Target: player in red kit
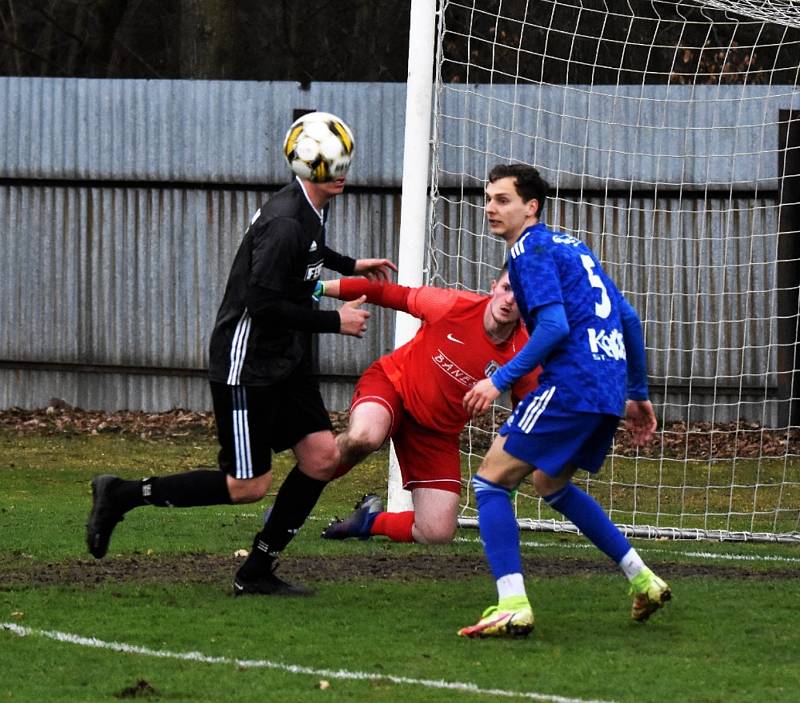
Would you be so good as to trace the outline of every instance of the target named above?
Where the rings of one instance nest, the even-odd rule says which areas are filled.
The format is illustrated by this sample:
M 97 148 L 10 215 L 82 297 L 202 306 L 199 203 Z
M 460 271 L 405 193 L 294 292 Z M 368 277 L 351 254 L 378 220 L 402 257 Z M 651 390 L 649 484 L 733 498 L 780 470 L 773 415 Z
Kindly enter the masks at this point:
M 384 513 L 381 499 L 375 495 L 365 496 L 346 520 L 334 520 L 321 536 L 330 539 L 384 535 L 398 542 L 447 543 L 454 537 L 461 484 L 459 435 L 469 418 L 462 404 L 466 392 L 516 355 L 528 340 L 509 282 L 508 273 L 504 270 L 487 295 L 430 287 L 411 288 L 356 278 L 322 283 L 324 295 L 351 301 L 365 295 L 367 302 L 409 313 L 423 321 L 413 340 L 373 363 L 357 383 L 352 401 L 348 429 L 335 438 L 343 459 L 338 475 L 342 475 L 392 437 L 399 462 L 404 488 L 412 492 L 414 511 Z M 538 370 L 520 379 L 512 390 L 512 398 L 518 400 L 537 387 Z

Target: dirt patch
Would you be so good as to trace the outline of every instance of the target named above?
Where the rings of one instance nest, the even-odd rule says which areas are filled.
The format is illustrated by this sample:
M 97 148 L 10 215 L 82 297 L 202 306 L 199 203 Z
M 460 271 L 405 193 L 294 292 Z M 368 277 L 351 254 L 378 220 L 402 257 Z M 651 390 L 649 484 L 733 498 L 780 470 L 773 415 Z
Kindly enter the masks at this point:
M 147 439 L 177 439 L 183 437 L 203 437 L 213 441 L 215 434 L 214 413 L 177 410 L 160 413 L 121 411 L 112 412 L 84 411 L 54 397 L 46 409 L 26 410 L 15 408 L 0 412 L 0 426 L 17 434 L 65 435 L 110 433 Z M 779 458 L 800 454 L 800 430 L 796 428 L 779 430 L 765 428 L 758 423 L 750 422 L 709 423 L 705 422 L 690 423 L 672 422 L 660 429 L 651 443 L 643 448 L 635 448 L 624 430 L 618 431 L 613 452 L 618 455 L 686 459 L 719 460 L 737 458 Z M 499 412 L 478 419 L 472 424 L 476 431 L 465 430 L 462 434 L 462 448 L 485 453 L 493 438 L 493 434 L 506 419 L 507 413 Z M 347 428 L 348 412 L 330 412 L 335 433 Z
M 198 583 L 217 585 L 222 589 L 228 589 L 242 558 L 202 554 L 187 554 L 165 557 L 139 555 L 99 560 L 79 559 L 53 563 L 38 562 L 22 555 L 0 567 L 0 590 L 24 587 L 67 585 L 87 587 L 111 583 L 161 584 Z M 307 582 L 342 582 L 360 580 L 393 580 L 403 582 L 425 580 L 454 580 L 477 575 L 490 577 L 482 555 L 453 555 L 440 553 L 397 556 L 372 555 L 297 557 L 286 556 L 280 563 L 280 575 L 290 581 Z M 684 577 L 711 576 L 719 578 L 758 580 L 798 579 L 800 569 L 761 570 L 723 565 L 663 563 L 657 569 L 667 579 Z M 537 556 L 523 559 L 524 571 L 532 578 L 540 578 L 619 573 L 613 565 L 605 561 L 564 557 L 544 559 Z
M 159 695 L 159 693 L 150 683 L 145 680 L 139 680 L 132 686 L 126 687 L 119 692 L 113 695 L 117 698 L 123 699 L 134 698 L 145 698 Z

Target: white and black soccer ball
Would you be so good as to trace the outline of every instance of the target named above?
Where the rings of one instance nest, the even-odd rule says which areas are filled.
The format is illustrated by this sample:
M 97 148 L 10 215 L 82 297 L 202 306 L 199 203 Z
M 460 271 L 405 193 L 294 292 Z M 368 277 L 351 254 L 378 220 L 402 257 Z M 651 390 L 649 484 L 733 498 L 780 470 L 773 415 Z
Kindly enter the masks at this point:
M 285 137 L 283 148 L 284 154 L 293 172 L 300 177 L 315 182 L 324 182 L 334 180 L 345 175 L 349 167 L 354 146 L 353 133 L 344 121 L 332 114 L 323 112 L 313 112 L 302 116 L 291 125 Z

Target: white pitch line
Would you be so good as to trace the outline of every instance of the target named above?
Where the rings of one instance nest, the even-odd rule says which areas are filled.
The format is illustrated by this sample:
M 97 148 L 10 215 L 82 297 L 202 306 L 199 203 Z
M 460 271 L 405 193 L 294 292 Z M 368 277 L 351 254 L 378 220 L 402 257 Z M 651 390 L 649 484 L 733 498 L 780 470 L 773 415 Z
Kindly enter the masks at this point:
M 156 650 L 141 646 L 118 642 L 108 641 L 57 631 L 43 630 L 21 626 L 15 623 L 0 623 L 0 628 L 22 637 L 38 636 L 57 641 L 82 646 L 166 659 L 172 659 L 211 664 L 221 664 L 247 668 L 259 668 L 276 670 L 294 674 L 310 675 L 324 678 L 363 681 L 387 681 L 397 684 L 449 690 L 497 697 L 525 699 L 553 703 L 614 703 L 593 699 L 582 699 L 531 692 L 481 688 L 475 684 L 467 682 L 452 682 L 441 680 L 420 679 L 408 677 L 355 671 L 320 669 L 265 660 L 250 660 L 208 655 L 196 651 L 184 652 L 175 652 L 167 650 Z
M 800 563 L 800 558 L 790 557 L 785 557 L 774 555 L 756 555 L 736 554 L 716 553 L 704 551 L 700 551 L 684 552 L 650 548 L 645 550 L 638 550 L 656 553 L 661 553 L 686 556 L 703 559 L 741 561 L 768 562 L 795 563 Z
M 717 560 L 762 562 L 800 563 L 800 557 L 786 557 L 774 555 L 759 555 L 737 554 L 717 553 L 705 551 L 684 551 L 643 547 L 636 550 L 641 553 L 657 553 L 668 554 L 672 556 L 682 556 L 707 560 Z M 565 543 L 559 544 L 524 540 L 519 543 L 524 547 L 559 549 L 572 549 L 576 550 L 595 549 L 594 545 L 586 543 L 579 543 L 571 544 Z M 475 538 L 456 538 L 453 542 L 479 543 L 481 539 Z

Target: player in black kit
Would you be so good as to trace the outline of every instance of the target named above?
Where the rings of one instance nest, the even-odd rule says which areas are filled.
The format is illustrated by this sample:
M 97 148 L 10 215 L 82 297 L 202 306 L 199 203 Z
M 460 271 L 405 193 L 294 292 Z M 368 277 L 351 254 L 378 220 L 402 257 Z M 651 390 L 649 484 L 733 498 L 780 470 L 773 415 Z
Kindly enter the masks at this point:
M 200 470 L 139 480 L 125 480 L 105 474 L 92 480 L 93 504 L 87 525 L 87 545 L 96 559 L 106 555 L 112 531 L 128 510 L 144 505 L 179 507 L 254 502 L 264 498 L 271 485 L 271 454 L 291 447 L 298 461 L 281 486 L 264 528 L 256 534 L 251 552 L 234 578 L 234 594 L 308 595 L 309 589 L 283 581 L 274 574 L 276 559 L 303 524 L 339 464 L 339 454 L 317 382 L 312 375 L 312 333 L 336 333 L 362 337 L 370 313 L 360 308 L 363 298 L 345 303 L 336 311 L 315 310 L 312 297 L 323 266 L 345 275 L 358 274 L 385 280 L 395 265 L 386 259 L 352 259 L 326 247 L 327 203 L 344 190 L 345 178 L 341 174 L 333 180 L 318 182 L 298 178 L 278 192 L 254 215 L 234 260 L 211 338 L 209 375 L 219 442 L 219 470 Z

